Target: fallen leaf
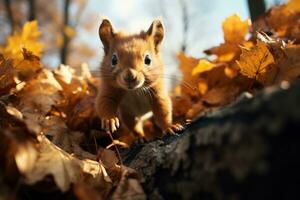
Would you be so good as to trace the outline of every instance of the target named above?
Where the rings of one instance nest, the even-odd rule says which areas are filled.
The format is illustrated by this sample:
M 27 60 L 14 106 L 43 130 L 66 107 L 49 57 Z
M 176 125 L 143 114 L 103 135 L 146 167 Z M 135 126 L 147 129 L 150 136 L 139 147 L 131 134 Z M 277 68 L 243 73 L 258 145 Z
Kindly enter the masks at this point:
M 267 69 L 269 65 L 274 63 L 274 59 L 273 56 L 268 49 L 264 43 L 258 40 L 257 45 L 250 49 L 248 49 L 242 48 L 242 53 L 240 57 L 240 60 L 238 61 L 237 62 L 241 70 L 241 74 L 253 79 L 257 79 L 265 73 L 266 73 Z
M 298 0 L 289 0 L 287 4 L 286 3 L 287 8 L 291 10 L 296 12 L 300 12 L 300 1 Z
M 12 65 L 12 61 L 10 60 L 6 60 L 0 53 L 0 95 L 7 94 L 11 89 L 12 88 L 16 86 L 16 84 L 14 80 L 15 71 Z
M 201 59 L 198 63 L 193 69 L 192 71 L 192 75 L 197 75 L 202 73 L 206 71 L 209 71 L 218 65 L 214 64 L 207 60 L 203 59 Z
M 15 63 L 18 63 L 23 60 L 22 49 L 24 48 L 31 52 L 35 55 L 39 57 L 40 57 L 43 49 L 43 44 L 38 41 L 41 34 L 38 30 L 38 26 L 37 21 L 30 21 L 32 22 L 27 22 L 23 27 L 22 31 L 18 32 L 16 32 L 11 36 L 9 36 L 7 41 L 7 45 L 4 50 L 4 57 L 14 59 Z
M 33 184 L 44 179 L 44 177 L 48 175 L 52 175 L 56 184 L 59 188 L 63 192 L 67 191 L 72 183 L 86 182 L 90 181 L 95 182 L 98 184 L 101 184 L 101 182 L 111 182 L 111 181 L 104 168 L 98 162 L 91 160 L 85 159 L 81 160 L 69 154 L 56 146 L 52 143 L 44 136 L 40 136 L 38 143 L 29 148 L 20 148 L 15 157 L 17 162 L 17 166 L 20 170 L 24 177 L 26 184 Z M 37 154 L 33 158 L 32 154 Z M 27 161 L 31 163 L 23 163 Z
M 40 63 L 40 58 L 37 56 L 33 55 L 33 53 L 24 48 L 22 48 L 21 53 L 22 51 L 23 59 L 16 65 L 15 66 L 16 70 L 18 73 L 19 77 L 28 79 L 31 76 L 35 75 L 36 72 L 42 68 L 41 61 Z
M 240 43 L 245 40 L 245 37 L 248 31 L 250 24 L 250 20 L 248 19 L 244 21 L 243 22 L 237 14 L 235 14 L 225 19 L 222 25 L 224 37 L 225 42 L 228 43 Z
M 135 170 L 125 167 L 123 167 L 122 171 L 122 175 L 120 180 L 114 192 L 111 197 L 112 200 L 121 200 L 119 199 L 126 200 L 143 200 L 147 199 L 142 187 L 141 186 L 140 182 L 144 180 L 143 179 Z
M 289 81 L 294 80 L 294 79 L 299 77 L 300 75 L 300 45 L 288 45 L 284 48 L 284 52 L 285 56 L 282 59 L 278 61 L 277 65 L 279 69 L 279 71 L 277 75 L 276 82 L 279 83 L 282 81 Z

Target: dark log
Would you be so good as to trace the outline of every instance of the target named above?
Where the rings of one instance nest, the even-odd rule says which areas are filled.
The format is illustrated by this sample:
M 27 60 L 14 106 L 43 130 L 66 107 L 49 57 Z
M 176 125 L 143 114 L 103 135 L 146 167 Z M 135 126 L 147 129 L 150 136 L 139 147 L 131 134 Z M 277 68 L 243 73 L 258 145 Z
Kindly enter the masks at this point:
M 300 149 L 300 81 L 294 83 L 287 89 L 285 84 L 283 88 L 277 87 L 267 88 L 265 91 L 250 99 L 243 95 L 234 103 L 218 111 L 196 120 L 180 136 L 167 136 L 162 140 L 158 140 L 134 147 L 130 151 L 123 155 L 125 165 L 134 168 L 143 174 L 145 178 L 144 189 L 149 199 L 280 199 L 299 199 L 300 175 L 300 161 L 299 157 Z

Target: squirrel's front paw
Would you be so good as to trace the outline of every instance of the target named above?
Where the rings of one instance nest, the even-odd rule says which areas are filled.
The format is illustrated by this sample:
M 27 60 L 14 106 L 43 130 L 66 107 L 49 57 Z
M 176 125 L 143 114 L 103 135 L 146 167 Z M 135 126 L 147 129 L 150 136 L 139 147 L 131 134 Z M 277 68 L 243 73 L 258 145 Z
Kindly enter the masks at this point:
M 111 133 L 115 132 L 120 126 L 120 123 L 118 118 L 116 117 L 112 117 L 114 118 L 106 119 L 101 119 L 101 127 L 102 129 Z
M 163 131 L 164 134 L 176 134 L 176 133 L 184 130 L 184 127 L 180 124 L 176 123 L 178 124 L 173 124 L 169 127 L 164 130 Z

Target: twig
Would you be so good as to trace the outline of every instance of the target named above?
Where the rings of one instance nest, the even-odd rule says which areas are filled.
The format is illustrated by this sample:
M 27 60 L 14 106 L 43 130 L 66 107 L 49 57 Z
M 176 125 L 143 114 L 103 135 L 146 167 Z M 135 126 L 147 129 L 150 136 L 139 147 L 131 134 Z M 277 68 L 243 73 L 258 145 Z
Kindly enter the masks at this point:
M 123 164 L 120 153 L 117 146 L 114 144 L 114 147 L 116 151 L 118 158 L 120 162 L 121 168 L 123 165 Z M 114 140 L 111 133 L 109 131 L 105 132 L 108 134 L 112 142 L 113 144 L 114 142 Z

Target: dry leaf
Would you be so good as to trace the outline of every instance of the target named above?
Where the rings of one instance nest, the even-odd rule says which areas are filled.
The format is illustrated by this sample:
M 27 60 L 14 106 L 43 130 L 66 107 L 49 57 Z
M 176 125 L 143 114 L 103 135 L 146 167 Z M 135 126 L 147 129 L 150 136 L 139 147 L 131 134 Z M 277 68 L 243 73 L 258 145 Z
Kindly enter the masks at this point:
M 244 40 L 249 28 L 250 22 L 248 19 L 244 21 L 243 22 L 237 14 L 236 14 L 226 18 L 222 25 L 224 35 L 224 39 L 226 43 L 240 43 Z
M 298 0 L 289 0 L 287 4 L 286 3 L 287 8 L 291 10 L 296 12 L 300 12 L 300 1 Z
M 122 167 L 122 175 L 120 180 L 114 192 L 111 197 L 112 200 L 145 200 L 147 199 L 142 187 L 141 186 L 140 182 L 142 182 L 142 178 L 136 171 L 126 167 Z
M 273 56 L 268 49 L 264 43 L 258 40 L 257 45 L 250 49 L 251 50 L 243 48 L 242 49 L 242 53 L 240 57 L 240 60 L 238 61 L 237 62 L 241 70 L 241 74 L 253 79 L 257 79 L 265 73 L 266 73 L 267 69 L 269 65 L 274 63 L 274 59 Z
M 90 160 L 80 160 L 64 151 L 56 146 L 52 143 L 44 136 L 40 136 L 39 142 L 31 147 L 24 148 L 20 148 L 17 153 L 15 157 L 17 165 L 21 172 L 25 178 L 25 182 L 29 184 L 33 184 L 39 181 L 43 180 L 44 177 L 48 175 L 52 175 L 56 184 L 63 192 L 67 191 L 72 183 L 86 182 L 91 181 L 100 184 L 103 182 L 111 182 L 111 181 L 105 170 L 98 162 Z M 36 154 L 36 156 L 32 156 L 32 154 Z
M 206 71 L 209 71 L 218 65 L 214 64 L 207 60 L 203 59 L 201 59 L 197 65 L 197 66 L 194 67 L 192 71 L 192 75 L 195 75 L 200 74 Z
M 276 82 L 279 83 L 284 80 L 289 81 L 293 80 L 298 77 L 300 76 L 300 45 L 287 45 L 284 49 L 284 51 L 285 57 L 278 61 L 277 65 L 279 69 L 278 76 L 277 74 Z
M 9 60 L 4 59 L 4 58 L 0 53 L 0 95 L 6 94 L 9 93 L 10 89 L 16 86 L 16 84 L 14 80 L 15 71 L 12 65 L 12 62 Z
M 43 49 L 43 44 L 39 42 L 38 41 L 41 34 L 38 30 L 38 26 L 37 21 L 33 21 L 25 23 L 21 32 L 16 32 L 11 36 L 8 38 L 7 45 L 4 50 L 4 57 L 14 59 L 15 63 L 18 63 L 23 60 L 22 49 L 24 48 L 31 52 L 35 55 L 39 57 L 40 57 Z
M 198 87 L 199 90 L 202 95 L 203 95 L 207 92 L 208 88 L 208 84 L 206 80 L 204 78 L 200 78 L 199 80 Z
M 22 59 L 15 67 L 18 73 L 19 77 L 24 78 L 22 77 L 27 78 L 30 76 L 36 75 L 35 74 L 36 72 L 42 68 L 42 66 L 40 62 L 40 58 L 37 56 L 33 55 L 33 53 L 24 48 L 22 48 L 23 61 Z

